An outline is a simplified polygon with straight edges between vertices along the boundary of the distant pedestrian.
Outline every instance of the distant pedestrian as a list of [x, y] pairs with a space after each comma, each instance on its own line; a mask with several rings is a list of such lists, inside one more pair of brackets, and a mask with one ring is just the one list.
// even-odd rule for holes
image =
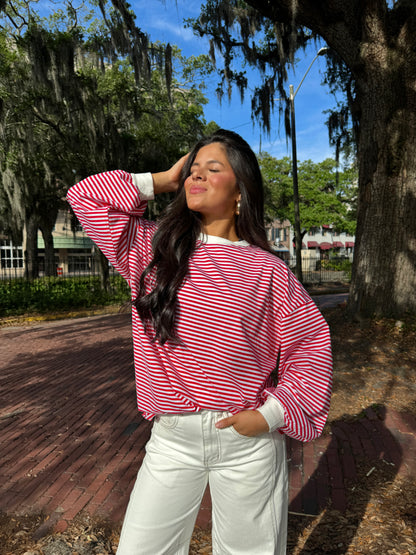
[[[142, 174], [112, 171], [89, 177], [71, 188], [67, 197], [84, 228], [131, 287], [133, 303], [132, 320], [138, 408], [146, 419], [155, 421], [125, 518], [117, 554], [122, 555], [187, 554], [203, 492], [209, 482], [213, 508], [213, 553], [218, 554], [285, 554], [286, 548], [288, 487], [285, 434], [306, 442], [320, 435], [328, 414], [331, 385], [331, 353], [328, 326], [305, 290], [281, 260], [270, 251], [263, 223], [263, 185], [257, 159], [248, 144], [234, 132], [220, 130], [197, 143], [193, 150], [165, 172]], [[164, 191], [177, 193], [158, 223], [143, 220], [147, 200]]]

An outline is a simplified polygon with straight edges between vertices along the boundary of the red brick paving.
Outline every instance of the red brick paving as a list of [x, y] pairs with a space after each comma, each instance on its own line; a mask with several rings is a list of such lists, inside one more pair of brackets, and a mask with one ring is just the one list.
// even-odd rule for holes
[[[3, 329], [1, 333], [0, 358], [2, 362], [0, 374], [0, 511], [19, 514], [40, 511], [50, 515], [50, 522], [60, 531], [81, 511], [110, 518], [117, 522], [121, 522], [150, 431], [151, 424], [144, 420], [136, 411], [130, 324], [130, 315], [121, 314]], [[330, 502], [334, 508], [344, 511], [347, 503], [347, 491], [357, 477], [357, 460], [364, 461], [369, 470], [380, 461], [393, 465], [400, 475], [416, 477], [416, 417], [387, 410], [384, 419], [369, 406], [358, 421], [333, 423], [328, 433], [310, 444], [302, 444], [289, 438], [287, 442], [290, 473], [290, 511], [314, 514]], [[199, 526], [208, 526], [210, 522], [210, 498], [208, 490], [203, 500], [198, 520]]]

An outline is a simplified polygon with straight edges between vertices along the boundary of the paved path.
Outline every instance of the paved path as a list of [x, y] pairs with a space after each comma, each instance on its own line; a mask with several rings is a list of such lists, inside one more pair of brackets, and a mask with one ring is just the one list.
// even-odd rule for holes
[[[117, 522], [121, 522], [136, 473], [144, 455], [144, 447], [150, 431], [150, 424], [141, 418], [135, 408], [130, 318], [127, 313], [5, 329], [0, 331], [0, 511], [22, 513], [41, 510], [52, 516], [48, 522], [60, 531], [81, 511], [110, 518]], [[388, 464], [396, 473], [416, 477], [416, 418], [388, 411], [377, 414], [369, 407], [360, 420], [334, 423], [327, 434], [310, 444], [304, 444], [288, 439], [291, 510], [313, 514], [330, 501], [335, 509], [345, 510], [347, 491], [357, 478], [359, 460], [370, 470], [378, 464]], [[200, 526], [208, 525], [210, 518], [209, 493], [204, 498], [198, 520]]]

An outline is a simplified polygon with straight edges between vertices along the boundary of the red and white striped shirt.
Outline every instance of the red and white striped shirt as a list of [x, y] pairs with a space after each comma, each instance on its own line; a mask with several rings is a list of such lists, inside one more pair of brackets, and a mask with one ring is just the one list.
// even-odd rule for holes
[[[332, 363], [329, 331], [326, 322], [308, 294], [283, 262], [272, 254], [243, 242], [234, 243], [220, 238], [200, 238], [189, 263], [189, 272], [178, 293], [179, 307], [176, 329], [182, 344], [152, 342], [133, 305], [132, 316], [136, 386], [138, 408], [148, 420], [157, 414], [194, 412], [204, 409], [237, 413], [242, 410], [260, 408], [271, 395], [284, 407], [284, 424], [279, 431], [302, 441], [309, 441], [320, 434], [327, 418], [331, 391]], [[147, 199], [152, 196], [152, 179], [150, 174], [132, 174], [119, 170], [88, 177], [71, 188], [67, 197], [86, 232], [130, 285], [133, 299], [137, 297], [141, 273], [152, 259], [151, 241], [157, 225], [142, 218]], [[274, 387], [270, 376], [278, 365], [278, 384]]]

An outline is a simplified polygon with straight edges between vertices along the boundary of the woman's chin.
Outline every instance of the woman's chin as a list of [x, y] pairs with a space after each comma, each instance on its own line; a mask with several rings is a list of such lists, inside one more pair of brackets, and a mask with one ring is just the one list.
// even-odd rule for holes
[[187, 203], [188, 209], [194, 212], [202, 213], [201, 212], [202, 209], [203, 211], [203, 208], [200, 203], [191, 201]]

